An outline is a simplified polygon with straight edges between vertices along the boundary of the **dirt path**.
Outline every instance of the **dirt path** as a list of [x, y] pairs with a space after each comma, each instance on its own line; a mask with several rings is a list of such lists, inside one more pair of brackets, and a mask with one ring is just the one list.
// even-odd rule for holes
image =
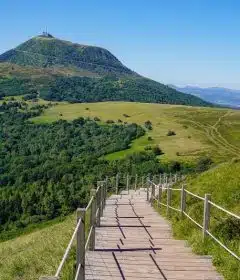
[[213, 144], [222, 149], [226, 151], [231, 154], [235, 155], [236, 156], [240, 156], [240, 148], [228, 142], [221, 134], [218, 129], [218, 128], [221, 123], [222, 119], [228, 116], [231, 112], [228, 111], [228, 112], [223, 115], [220, 117], [218, 119], [214, 125], [203, 125], [203, 124], [193, 120], [189, 119], [183, 119], [191, 123], [201, 129], [207, 137]]

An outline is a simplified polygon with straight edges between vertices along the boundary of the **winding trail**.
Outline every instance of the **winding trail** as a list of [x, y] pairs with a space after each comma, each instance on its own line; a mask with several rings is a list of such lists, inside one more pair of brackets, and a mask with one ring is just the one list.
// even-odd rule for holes
[[240, 156], [240, 148], [228, 142], [221, 134], [218, 129], [218, 128], [220, 125], [222, 120], [232, 113], [229, 110], [228, 112], [218, 118], [218, 119], [214, 125], [209, 125], [205, 124], [205, 125], [199, 122], [195, 121], [191, 119], [185, 118], [184, 120], [188, 122], [190, 122], [195, 126], [196, 126], [201, 129], [210, 141], [218, 147], [236, 156]]

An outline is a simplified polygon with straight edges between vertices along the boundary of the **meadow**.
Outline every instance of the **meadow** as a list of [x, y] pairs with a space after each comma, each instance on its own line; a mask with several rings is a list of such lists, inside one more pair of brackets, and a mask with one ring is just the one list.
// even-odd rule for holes
[[[53, 122], [60, 119], [71, 120], [81, 116], [92, 118], [97, 117], [103, 121], [112, 120], [117, 123], [119, 119], [123, 122], [136, 123], [143, 126], [146, 121], [151, 120], [153, 130], [147, 130], [146, 135], [132, 143], [131, 147], [127, 150], [108, 155], [107, 159], [114, 159], [123, 157], [127, 154], [144, 149], [148, 145], [159, 145], [165, 154], [160, 158], [163, 160], [175, 160], [187, 162], [192, 161], [201, 156], [206, 155], [211, 157], [217, 162], [221, 162], [240, 155], [240, 111], [228, 109], [195, 107], [175, 105], [136, 103], [129, 102], [103, 102], [99, 103], [84, 103], [78, 104], [58, 103], [58, 105], [48, 109], [40, 116], [31, 120], [37, 123]], [[169, 130], [175, 131], [176, 135], [172, 136], [166, 136]], [[152, 140], [148, 140], [150, 136]]]

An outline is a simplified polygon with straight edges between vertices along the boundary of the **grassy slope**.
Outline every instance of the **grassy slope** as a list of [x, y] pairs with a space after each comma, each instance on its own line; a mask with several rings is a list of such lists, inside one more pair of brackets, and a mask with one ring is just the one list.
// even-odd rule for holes
[[[80, 116], [87, 116], [91, 118], [97, 116], [104, 120], [112, 119], [116, 121], [119, 119], [130, 123], [134, 122], [143, 125], [145, 121], [150, 120], [153, 124], [153, 130], [148, 132], [146, 136], [135, 141], [130, 149], [109, 155], [107, 158], [112, 159], [122, 157], [128, 153], [138, 150], [142, 150], [147, 144], [159, 144], [165, 153], [162, 159], [176, 159], [182, 161], [191, 161], [200, 155], [204, 154], [208, 154], [213, 157], [218, 161], [224, 160], [240, 154], [240, 141], [237, 141], [239, 136], [237, 129], [240, 125], [240, 111], [236, 111], [228, 109], [204, 108], [200, 108], [174, 105], [152, 104], [147, 104], [128, 102], [104, 102], [100, 103], [64, 104], [61, 103], [57, 106], [49, 109], [41, 116], [34, 119], [35, 122], [50, 122], [55, 121], [61, 118], [71, 120]], [[166, 136], [169, 129], [174, 130], [177, 135], [172, 137]], [[147, 141], [148, 136], [152, 137], [154, 141]], [[131, 116], [126, 119], [123, 114]], [[175, 154], [180, 152], [180, 157]], [[231, 134], [234, 129], [235, 133]], [[227, 129], [225, 129], [227, 123]]]
[[14, 239], [0, 243], [0, 280], [11, 280], [15, 279], [22, 280], [33, 280], [37, 279], [42, 275], [54, 275], [73, 232], [75, 223], [75, 220], [73, 216], [69, 216], [65, 221], [55, 224], [43, 229], [35, 231], [29, 234], [23, 235]]
[[39, 79], [40, 78], [47, 77], [55, 75], [71, 76], [90, 77], [99, 77], [99, 75], [95, 73], [93, 73], [87, 70], [79, 69], [73, 66], [66, 67], [56, 66], [47, 68], [42, 68], [30, 66], [24, 66], [6, 62], [4, 63], [0, 63], [0, 76], [3, 77], [8, 78], [12, 77], [25, 78]]
[[[50, 276], [54, 276], [74, 231], [76, 224], [75, 215], [68, 215], [60, 223], [58, 219], [46, 223], [52, 223], [52, 225], [44, 227], [40, 226], [31, 232], [20, 236], [14, 239], [0, 243], [0, 280], [32, 280], [39, 279], [39, 277], [45, 275]], [[76, 255], [75, 256], [76, 248], [74, 243], [67, 261], [64, 265], [60, 275], [62, 280], [66, 280], [73, 279]], [[85, 224], [85, 233], [87, 237], [89, 230], [89, 224], [90, 214], [87, 210]]]
[[[221, 164], [217, 167], [203, 173], [193, 178], [189, 178], [187, 185], [187, 189], [203, 197], [205, 193], [211, 194], [211, 199], [212, 201], [237, 214], [240, 214], [240, 207], [239, 203], [240, 197], [240, 188], [239, 184], [240, 180], [240, 160], [231, 160], [233, 161]], [[195, 226], [192, 222], [187, 219], [181, 219], [179, 214], [173, 211], [172, 212], [171, 220], [175, 237], [179, 239], [187, 239], [196, 253], [209, 255], [213, 256], [213, 262], [216, 266], [219, 272], [223, 274], [226, 280], [239, 280], [240, 272], [239, 262], [211, 239], [209, 239], [203, 244], [201, 230]], [[210, 231], [222, 241], [226, 245], [230, 248], [238, 255], [240, 255], [240, 240], [236, 238], [230, 241], [229, 238], [223, 238], [215, 228], [220, 225], [220, 229], [224, 228], [222, 222], [230, 216], [212, 206], [211, 211]], [[202, 224], [203, 210], [203, 202], [197, 199], [192, 198], [187, 194], [187, 206], [186, 210], [189, 215]], [[174, 191], [172, 206], [179, 207], [180, 201], [180, 193]], [[159, 211], [165, 216], [165, 208]]]

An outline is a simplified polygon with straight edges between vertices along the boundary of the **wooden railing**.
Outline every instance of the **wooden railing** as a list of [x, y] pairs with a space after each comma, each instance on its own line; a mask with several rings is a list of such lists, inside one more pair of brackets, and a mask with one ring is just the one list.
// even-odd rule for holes
[[[180, 188], [172, 188], [173, 184], [180, 180], [184, 181], [184, 177], [177, 174], [163, 174], [152, 176], [141, 176], [136, 175], [132, 176], [128, 174], [124, 175], [117, 174], [116, 176], [97, 183], [97, 189], [92, 189], [89, 202], [86, 208], [78, 208], [76, 226], [60, 263], [54, 276], [41, 276], [39, 280], [60, 280], [62, 271], [72, 249], [76, 242], [76, 259], [75, 280], [85, 280], [85, 254], [86, 250], [93, 251], [95, 248], [95, 229], [100, 226], [100, 222], [106, 202], [107, 194], [108, 191], [118, 194], [124, 189], [129, 192], [130, 188], [136, 190], [142, 188], [146, 191], [146, 198], [151, 204], [153, 207], [155, 200], [158, 207], [162, 206], [166, 207], [166, 212], [169, 216], [171, 210], [181, 213], [182, 217], [185, 216], [200, 228], [202, 229], [204, 239], [208, 235], [212, 238], [222, 247], [238, 260], [240, 260], [240, 257], [228, 248], [209, 231], [210, 213], [210, 206], [216, 207], [218, 209], [235, 218], [240, 219], [239, 216], [231, 212], [212, 202], [209, 193], [202, 197], [186, 190], [184, 185]], [[204, 202], [204, 208], [203, 223], [201, 224], [194, 220], [186, 211], [186, 200], [187, 194]], [[172, 207], [172, 192], [176, 192], [180, 192], [180, 208]], [[89, 221], [90, 219], [88, 229], [86, 223], [86, 213], [90, 210]], [[166, 203], [163, 202], [163, 193], [166, 192]]]
[[[64, 266], [69, 256], [71, 250], [76, 242], [76, 265], [75, 280], [85, 280], [85, 253], [88, 248], [92, 252], [95, 248], [95, 230], [96, 226], [100, 226], [100, 219], [103, 213], [103, 211], [106, 202], [107, 192], [108, 178], [104, 181], [99, 181], [97, 189], [91, 189], [91, 197], [88, 204], [86, 208], [77, 208], [77, 217], [76, 226], [69, 243], [65, 251], [61, 261], [54, 276], [41, 276], [39, 280], [59, 280]], [[90, 218], [89, 229], [87, 232], [86, 219], [86, 214], [89, 209], [90, 211]]]
[[[173, 188], [171, 184], [157, 184], [148, 178], [147, 181], [147, 200], [153, 205], [156, 200], [157, 206], [158, 207], [162, 206], [166, 207], [166, 214], [169, 215], [171, 210], [176, 211], [180, 213], [182, 217], [186, 217], [194, 223], [198, 227], [202, 230], [202, 235], [204, 240], [206, 236], [209, 236], [223, 248], [235, 258], [240, 261], [240, 256], [239, 256], [225, 245], [215, 236], [211, 233], [209, 228], [210, 222], [211, 212], [210, 210], [212, 206], [220, 210], [234, 218], [240, 220], [240, 216], [237, 215], [227, 210], [211, 201], [211, 194], [205, 194], [204, 198], [187, 190], [183, 184], [181, 188]], [[187, 194], [203, 202], [203, 211], [202, 224], [193, 219], [186, 211], [187, 203], [186, 205], [186, 200]], [[181, 193], [179, 201], [180, 208], [173, 207], [171, 204], [172, 200], [172, 192], [176, 191]], [[163, 203], [162, 199], [164, 190], [166, 193], [166, 203]], [[157, 195], [156, 192], [156, 187], [157, 189]]]
[[[97, 189], [92, 189], [89, 202], [86, 208], [77, 208], [77, 217], [76, 226], [73, 233], [69, 243], [65, 251], [61, 261], [54, 276], [41, 276], [39, 280], [60, 280], [62, 271], [65, 265], [70, 254], [71, 250], [76, 242], [76, 259], [75, 280], [85, 280], [85, 253], [87, 249], [91, 251], [95, 250], [95, 228], [100, 226], [100, 219], [103, 214], [103, 210], [105, 206], [106, 199], [108, 190], [117, 194], [123, 189], [129, 191], [130, 188], [137, 190], [138, 187], [145, 187], [147, 183], [146, 177], [146, 176], [139, 177], [137, 174], [134, 176], [119, 174], [114, 177], [110, 178], [103, 181], [98, 181], [97, 185]], [[175, 175], [174, 177], [170, 174], [163, 174], [165, 175], [160, 175], [161, 181], [167, 184], [171, 182], [175, 182], [179, 176]], [[86, 220], [86, 214], [89, 209], [90, 211], [90, 219], [89, 228], [87, 231]], [[152, 177], [156, 179], [156, 176]], [[147, 179], [149, 179], [148, 175]]]

